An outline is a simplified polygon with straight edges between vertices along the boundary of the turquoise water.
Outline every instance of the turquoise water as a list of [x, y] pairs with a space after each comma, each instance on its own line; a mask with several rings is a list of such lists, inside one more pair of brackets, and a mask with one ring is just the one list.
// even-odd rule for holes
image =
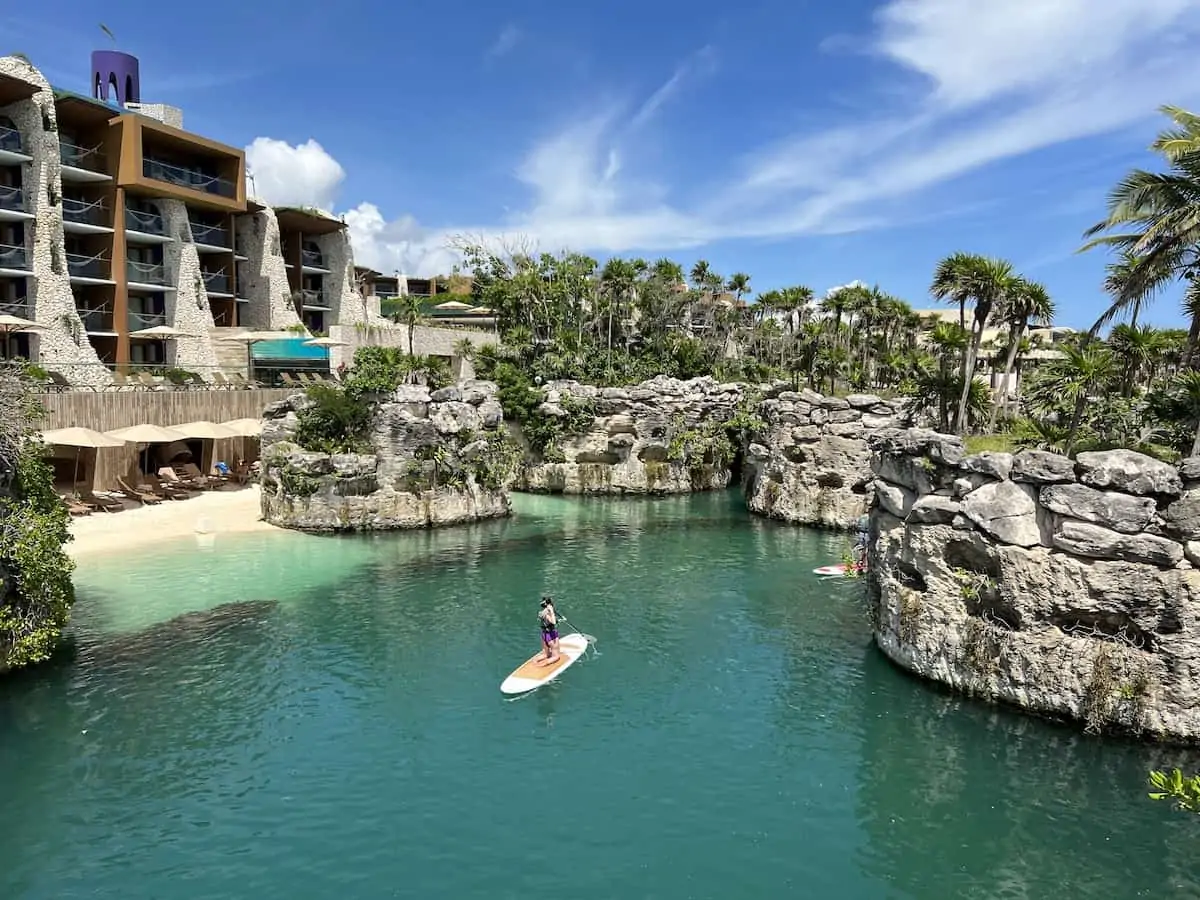
[[[498, 898], [548, 895], [578, 898], [1102, 898], [1194, 896], [1200, 885], [1189, 858], [1198, 824], [1144, 798], [1147, 767], [1199, 761], [1157, 748], [1103, 743], [1016, 714], [949, 698], [897, 672], [871, 647], [858, 583], [820, 581], [810, 569], [840, 556], [845, 538], [748, 519], [733, 494], [653, 501], [581, 501], [520, 497], [511, 521], [372, 539], [265, 534], [220, 538], [207, 550], [190, 538], [168, 549], [82, 569], [73, 651], [58, 663], [0, 681], [1, 898]], [[537, 649], [536, 598], [548, 589], [573, 623], [599, 639], [591, 654], [551, 685], [513, 702], [497, 691], [502, 677]]]

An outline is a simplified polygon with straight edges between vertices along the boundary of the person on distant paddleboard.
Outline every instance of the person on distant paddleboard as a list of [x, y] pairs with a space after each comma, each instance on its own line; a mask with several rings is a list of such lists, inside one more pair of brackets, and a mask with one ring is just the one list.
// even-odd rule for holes
[[552, 598], [543, 594], [538, 615], [542, 641], [546, 656], [538, 664], [543, 666], [552, 664], [559, 659], [559, 635], [557, 629], [557, 617]]

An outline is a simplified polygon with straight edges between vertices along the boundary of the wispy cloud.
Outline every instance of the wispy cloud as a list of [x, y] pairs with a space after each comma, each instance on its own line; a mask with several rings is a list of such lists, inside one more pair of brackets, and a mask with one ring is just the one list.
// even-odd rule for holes
[[485, 60], [493, 60], [506, 55], [515, 49], [524, 36], [520, 28], [512, 24], [506, 24], [485, 53]]
[[[394, 230], [372, 206], [360, 207], [361, 222], [378, 215], [374, 230], [352, 226], [357, 251], [370, 265], [419, 271], [444, 260], [440, 244], [450, 232], [502, 235], [520, 232], [548, 244], [601, 252], [668, 250], [728, 238], [760, 238], [859, 231], [940, 214], [922, 201], [971, 173], [1042, 149], [1124, 130], [1153, 117], [1158, 104], [1200, 102], [1200, 82], [1192, 73], [1191, 47], [1200, 35], [1200, 0], [994, 0], [981, 6], [954, 0], [891, 0], [878, 9], [869, 34], [826, 44], [865, 56], [861, 71], [877, 78], [859, 97], [867, 113], [827, 120], [770, 145], [742, 148], [738, 162], [699, 198], [688, 202], [686, 185], [674, 184], [666, 172], [648, 173], [634, 131], [645, 130], [713, 61], [708, 48], [680, 64], [663, 83], [638, 103], [606, 104], [565, 124], [531, 146], [515, 175], [531, 190], [528, 206], [500, 221], [451, 229], [423, 230], [406, 218]], [[954, 209], [963, 201], [951, 198], [942, 202]], [[1081, 151], [1079, 169], [1092, 165]]]

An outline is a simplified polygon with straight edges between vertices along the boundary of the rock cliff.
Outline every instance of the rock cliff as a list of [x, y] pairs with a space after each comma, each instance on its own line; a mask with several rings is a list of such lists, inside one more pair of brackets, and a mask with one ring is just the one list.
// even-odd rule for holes
[[541, 454], [527, 460], [517, 485], [523, 491], [574, 494], [670, 494], [723, 488], [731, 484], [731, 466], [738, 449], [725, 430], [748, 395], [743, 384], [720, 384], [710, 377], [683, 381], [662, 376], [628, 388], [598, 388], [572, 381], [553, 381], [544, 386], [545, 400], [539, 411], [555, 434]]
[[306, 531], [391, 530], [453, 524], [509, 515], [510, 507], [505, 489], [521, 453], [504, 426], [494, 384], [469, 380], [431, 393], [420, 386], [403, 386], [374, 407], [370, 418], [369, 453], [339, 454], [312, 452], [296, 443], [301, 417], [315, 402], [300, 393], [265, 409], [262, 439], [262, 508], [264, 519], [276, 525]]
[[890, 429], [868, 436], [876, 488], [869, 561], [874, 635], [882, 651], [903, 668], [966, 692], [1010, 703], [1041, 714], [1082, 722], [1089, 731], [1148, 733], [1172, 741], [1195, 742], [1200, 732], [1200, 570], [1200, 458], [1175, 467], [1128, 450], [1082, 453], [1075, 460], [1039, 451], [966, 455], [960, 440], [926, 431]]
[[873, 493], [873, 474], [870, 467], [870, 450], [866, 441], [868, 434], [900, 425], [903, 417], [900, 401], [886, 401], [875, 395], [857, 394], [843, 398], [823, 396], [810, 390], [798, 392], [769, 388], [757, 409], [762, 425], [751, 434], [743, 480], [748, 508], [751, 512], [793, 523], [848, 529], [866, 512]]

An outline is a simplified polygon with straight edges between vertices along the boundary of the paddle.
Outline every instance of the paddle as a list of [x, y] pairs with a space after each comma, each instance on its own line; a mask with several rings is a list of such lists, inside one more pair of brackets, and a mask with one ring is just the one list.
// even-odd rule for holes
[[594, 644], [597, 639], [593, 636], [584, 632], [567, 619], [564, 615], [560, 614], [556, 612], [556, 618], [567, 624], [572, 629], [584, 637], [586, 642], [590, 645]]

